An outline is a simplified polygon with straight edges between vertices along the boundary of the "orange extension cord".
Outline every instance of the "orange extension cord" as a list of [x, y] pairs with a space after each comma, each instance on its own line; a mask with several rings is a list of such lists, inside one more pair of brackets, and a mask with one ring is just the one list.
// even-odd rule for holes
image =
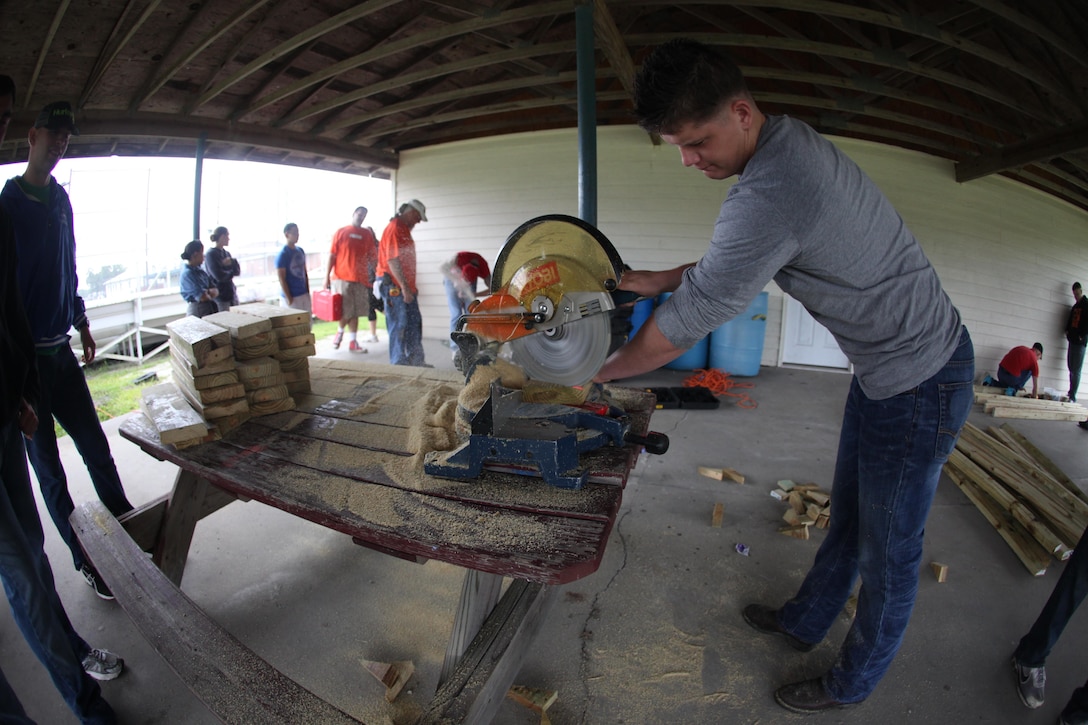
[[736, 407], [748, 409], [753, 409], [757, 407], [757, 403], [749, 397], [747, 393], [739, 392], [733, 392], [734, 389], [743, 388], [749, 389], [754, 388], [754, 383], [748, 382], [738, 382], [732, 379], [729, 373], [722, 370], [712, 368], [710, 369], [697, 369], [687, 378], [683, 380], [683, 387], [693, 387], [700, 386], [708, 388], [714, 395], [735, 398]]

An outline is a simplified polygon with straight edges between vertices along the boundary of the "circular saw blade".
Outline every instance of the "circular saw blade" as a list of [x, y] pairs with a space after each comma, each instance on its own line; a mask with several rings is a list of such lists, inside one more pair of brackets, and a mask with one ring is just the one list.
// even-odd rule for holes
[[530, 379], [570, 386], [581, 385], [590, 381], [607, 359], [611, 336], [611, 323], [609, 314], [596, 314], [511, 341], [510, 345], [514, 361], [523, 368]]

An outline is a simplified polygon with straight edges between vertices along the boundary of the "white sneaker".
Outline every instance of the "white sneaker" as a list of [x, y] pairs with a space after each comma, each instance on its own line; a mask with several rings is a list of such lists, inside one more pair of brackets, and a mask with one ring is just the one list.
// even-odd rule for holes
[[124, 666], [124, 660], [116, 655], [106, 650], [92, 649], [82, 661], [82, 667], [87, 674], [96, 680], [107, 681], [115, 679], [122, 673]]
[[375, 335], [370, 335], [366, 340], [366, 342], [371, 343], [375, 343], [379, 342], [379, 338]]

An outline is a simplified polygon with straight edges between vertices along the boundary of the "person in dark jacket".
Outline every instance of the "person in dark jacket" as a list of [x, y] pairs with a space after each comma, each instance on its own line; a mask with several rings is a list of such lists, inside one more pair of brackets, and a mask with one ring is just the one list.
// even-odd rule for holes
[[94, 361], [96, 346], [82, 300], [77, 292], [78, 283], [72, 207], [67, 194], [51, 173], [66, 150], [70, 136], [78, 133], [70, 104], [62, 101], [45, 105], [28, 134], [29, 156], [24, 174], [8, 180], [0, 194], [0, 202], [12, 222], [17, 258], [17, 278], [34, 345], [41, 384], [37, 413], [43, 423], [34, 439], [27, 442], [27, 450], [49, 513], [72, 555], [74, 564], [99, 597], [112, 600], [112, 595], [82, 551], [68, 519], [74, 509], [60, 457], [53, 425], [54, 417], [70, 435], [85, 463], [99, 498], [116, 517], [133, 509], [127, 498], [82, 371], [69, 344], [69, 330], [74, 327], [80, 334], [84, 364]]
[[1088, 300], [1083, 293], [1080, 282], [1074, 282], [1072, 286], [1074, 301], [1068, 317], [1066, 329], [1066, 338], [1068, 342], [1067, 361], [1070, 382], [1068, 396], [1071, 402], [1076, 402], [1076, 397], [1079, 387], [1082, 367], [1084, 362], [1086, 347], [1088, 347]]
[[204, 261], [205, 269], [215, 283], [218, 290], [218, 296], [214, 299], [219, 311], [229, 311], [230, 306], [238, 303], [236, 287], [232, 279], [240, 274], [240, 267], [238, 262], [226, 248], [230, 240], [229, 230], [225, 227], [219, 226], [213, 232], [210, 237], [215, 246], [206, 253]]
[[[41, 396], [34, 347], [17, 283], [15, 237], [9, 218], [0, 205], [0, 572], [13, 616], [32, 651], [44, 665], [73, 713], [84, 723], [116, 723], [116, 716], [94, 679], [111, 679], [120, 674], [124, 661], [107, 651], [93, 649], [74, 631], [56, 591], [52, 571], [44, 549], [44, 535], [33, 496], [22, 437], [32, 438], [37, 431], [38, 419], [35, 408]], [[7, 722], [28, 721], [24, 707], [0, 671], [0, 720]], [[9, 76], [0, 75], [0, 143], [4, 138], [14, 101], [14, 84]]]

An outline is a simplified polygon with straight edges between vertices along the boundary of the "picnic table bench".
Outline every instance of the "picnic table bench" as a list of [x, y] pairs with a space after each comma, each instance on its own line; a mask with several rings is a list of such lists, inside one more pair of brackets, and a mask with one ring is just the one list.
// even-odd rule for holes
[[[561, 585], [585, 577], [599, 568], [626, 483], [640, 450], [637, 446], [599, 449], [582, 456], [591, 478], [582, 491], [561, 490], [530, 476], [488, 471], [472, 482], [442, 479], [422, 474], [420, 421], [437, 418], [464, 383], [457, 372], [316, 359], [311, 359], [312, 394], [296, 396], [295, 409], [250, 420], [220, 440], [180, 450], [161, 442], [152, 423], [142, 415], [131, 415], [121, 426], [121, 435], [154, 457], [180, 467], [171, 492], [115, 520], [96, 504], [80, 506], [71, 518], [87, 554], [139, 628], [200, 699], [225, 722], [354, 722], [349, 716], [283, 676], [221, 628], [180, 591], [187, 556], [198, 521], [235, 500], [258, 501], [350, 536], [355, 543], [404, 559], [444, 561], [467, 569], [435, 698], [424, 708], [423, 723], [488, 722], [494, 717]], [[617, 402], [631, 414], [634, 432], [645, 435], [655, 403], [652, 394], [616, 387]], [[190, 660], [212, 662], [217, 682], [198, 676]], [[281, 713], [269, 703], [280, 692], [294, 710]], [[327, 712], [316, 720], [296, 717], [301, 711]], [[215, 693], [224, 687], [242, 695], [231, 699]], [[252, 673], [259, 671], [273, 684], [263, 686]], [[503, 593], [504, 577], [513, 579]]]

